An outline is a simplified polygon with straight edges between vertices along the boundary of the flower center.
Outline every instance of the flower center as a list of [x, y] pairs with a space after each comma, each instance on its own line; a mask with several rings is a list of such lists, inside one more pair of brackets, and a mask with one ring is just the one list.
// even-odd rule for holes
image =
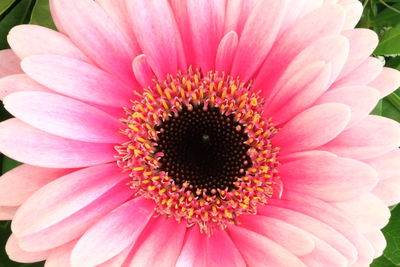
[[145, 89], [141, 99], [133, 101], [133, 106], [126, 109], [126, 118], [121, 119], [127, 127], [121, 131], [128, 137], [129, 141], [116, 147], [119, 155], [118, 165], [124, 170], [130, 172], [131, 186], [138, 194], [155, 201], [157, 212], [184, 222], [189, 226], [198, 224], [202, 232], [210, 234], [215, 227], [224, 228], [229, 224], [236, 223], [238, 215], [245, 213], [256, 214], [258, 205], [265, 205], [273, 192], [273, 185], [279, 181], [276, 168], [279, 164], [276, 159], [279, 149], [272, 146], [270, 140], [277, 132], [270, 119], [264, 120], [262, 116], [262, 99], [256, 94], [251, 92], [251, 85], [247, 85], [234, 78], [215, 72], [210, 72], [205, 76], [199, 71], [188, 70], [188, 74], [179, 73], [175, 76], [168, 75], [165, 81], [155, 81], [154, 86]]
[[162, 152], [163, 155], [160, 160], [161, 165], [159, 169], [169, 174], [174, 181], [175, 185], [182, 187], [183, 183], [188, 183], [190, 190], [199, 196], [206, 195], [214, 195], [218, 193], [218, 189], [227, 191], [230, 191], [235, 188], [234, 184], [239, 177], [243, 177], [246, 171], [251, 165], [251, 158], [247, 155], [248, 149], [251, 147], [245, 143], [248, 139], [247, 135], [244, 131], [243, 125], [236, 121], [233, 114], [227, 115], [222, 114], [219, 108], [201, 103], [197, 105], [193, 103], [190, 108], [183, 106], [176, 116], [172, 116], [155, 128], [158, 131], [157, 152]]

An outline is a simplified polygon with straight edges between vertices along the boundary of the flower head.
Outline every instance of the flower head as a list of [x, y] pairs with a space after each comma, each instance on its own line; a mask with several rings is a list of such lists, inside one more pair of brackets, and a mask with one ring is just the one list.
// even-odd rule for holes
[[5, 174], [0, 180], [0, 219], [12, 219], [12, 233], [6, 247], [12, 260], [23, 262], [45, 261], [48, 266], [345, 266], [366, 266], [382, 253], [384, 242], [380, 229], [386, 224], [390, 213], [387, 207], [400, 201], [399, 165], [400, 125], [393, 121], [369, 114], [379, 100], [400, 86], [400, 73], [382, 66], [379, 61], [369, 56], [378, 43], [376, 35], [368, 30], [354, 28], [363, 10], [359, 1], [271, 0], [216, 1], [134, 0], [50, 0], [52, 13], [59, 32], [32, 25], [17, 26], [11, 31], [8, 39], [12, 50], [0, 51], [2, 62], [10, 62], [6, 68], [0, 64], [0, 95], [7, 110], [16, 117], [0, 123], [0, 151], [24, 164]]

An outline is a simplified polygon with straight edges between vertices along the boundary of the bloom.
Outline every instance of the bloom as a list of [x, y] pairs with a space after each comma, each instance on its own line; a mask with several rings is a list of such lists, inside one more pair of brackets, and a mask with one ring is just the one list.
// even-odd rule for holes
[[52, 0], [51, 5], [53, 17], [60, 32], [31, 25], [18, 26], [10, 32], [9, 41], [12, 50], [2, 50], [0, 93], [7, 110], [17, 118], [0, 123], [0, 152], [24, 163], [0, 178], [0, 211], [3, 219], [13, 219], [7, 250], [12, 259], [23, 262], [46, 260], [46, 266], [192, 266], [366, 266], [383, 252], [385, 241], [380, 230], [391, 216], [387, 207], [400, 201], [399, 157], [400, 127], [396, 122], [380, 117], [368, 115], [380, 98], [395, 90], [400, 84], [400, 73], [382, 66], [379, 61], [369, 56], [377, 44], [377, 36], [369, 30], [353, 29], [363, 11], [359, 1], [272, 0], [242, 1]]

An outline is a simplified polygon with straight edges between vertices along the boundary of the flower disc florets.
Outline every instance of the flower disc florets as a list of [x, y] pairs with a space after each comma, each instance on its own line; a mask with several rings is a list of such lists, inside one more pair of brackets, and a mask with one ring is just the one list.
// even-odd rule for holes
[[137, 193], [155, 201], [158, 213], [173, 217], [178, 221], [184, 220], [189, 225], [199, 224], [201, 230], [209, 234], [214, 227], [224, 228], [230, 223], [235, 223], [238, 216], [244, 213], [255, 214], [258, 205], [267, 203], [272, 194], [272, 186], [278, 177], [276, 168], [278, 164], [276, 157], [279, 149], [272, 147], [270, 140], [277, 132], [270, 119], [266, 120], [262, 117], [262, 98], [250, 91], [251, 85], [246, 85], [238, 80], [220, 73], [210, 72], [205, 76], [199, 71], [193, 72], [190, 68], [188, 74], [178, 73], [175, 77], [169, 74], [164, 82], [155, 81], [154, 87], [145, 88], [140, 100], [133, 101], [133, 106], [125, 109], [127, 116], [123, 121], [126, 126], [122, 133], [129, 137], [129, 141], [117, 147], [120, 167], [131, 173], [131, 186]]

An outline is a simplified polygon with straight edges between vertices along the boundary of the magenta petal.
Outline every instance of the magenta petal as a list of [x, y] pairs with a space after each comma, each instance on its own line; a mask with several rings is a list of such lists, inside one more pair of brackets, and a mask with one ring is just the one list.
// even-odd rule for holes
[[72, 140], [54, 136], [36, 129], [16, 119], [10, 119], [0, 123], [0, 151], [4, 154], [21, 162], [36, 166], [52, 168], [75, 168], [89, 166], [114, 161], [115, 151], [112, 144], [103, 144], [89, 143]]
[[119, 129], [122, 125], [117, 119], [102, 111], [91, 106], [70, 98], [54, 94], [42, 92], [17, 92], [6, 97], [3, 101], [6, 109], [13, 115], [19, 119], [32, 126], [43, 131], [62, 137], [86, 142], [101, 143], [121, 143], [125, 141], [125, 137], [118, 133]]
[[[129, 201], [102, 218], [99, 222], [89, 229], [80, 239], [77, 243], [72, 252], [71, 259], [71, 265], [74, 267], [83, 266], [92, 266], [100, 264], [116, 255], [138, 238], [154, 211], [154, 202], [140, 197]], [[97, 243], [97, 247], [92, 245]]]
[[225, 73], [230, 73], [231, 68], [233, 59], [234, 56], [237, 48], [238, 42], [238, 36], [236, 32], [232, 31], [230, 31], [224, 36], [219, 44], [217, 53], [216, 58], [216, 69], [221, 71], [225, 71]]
[[200, 233], [200, 229], [196, 226], [188, 229], [186, 233], [184, 244], [181, 251], [177, 261], [174, 267], [188, 267], [207, 266], [206, 259], [206, 236]]

